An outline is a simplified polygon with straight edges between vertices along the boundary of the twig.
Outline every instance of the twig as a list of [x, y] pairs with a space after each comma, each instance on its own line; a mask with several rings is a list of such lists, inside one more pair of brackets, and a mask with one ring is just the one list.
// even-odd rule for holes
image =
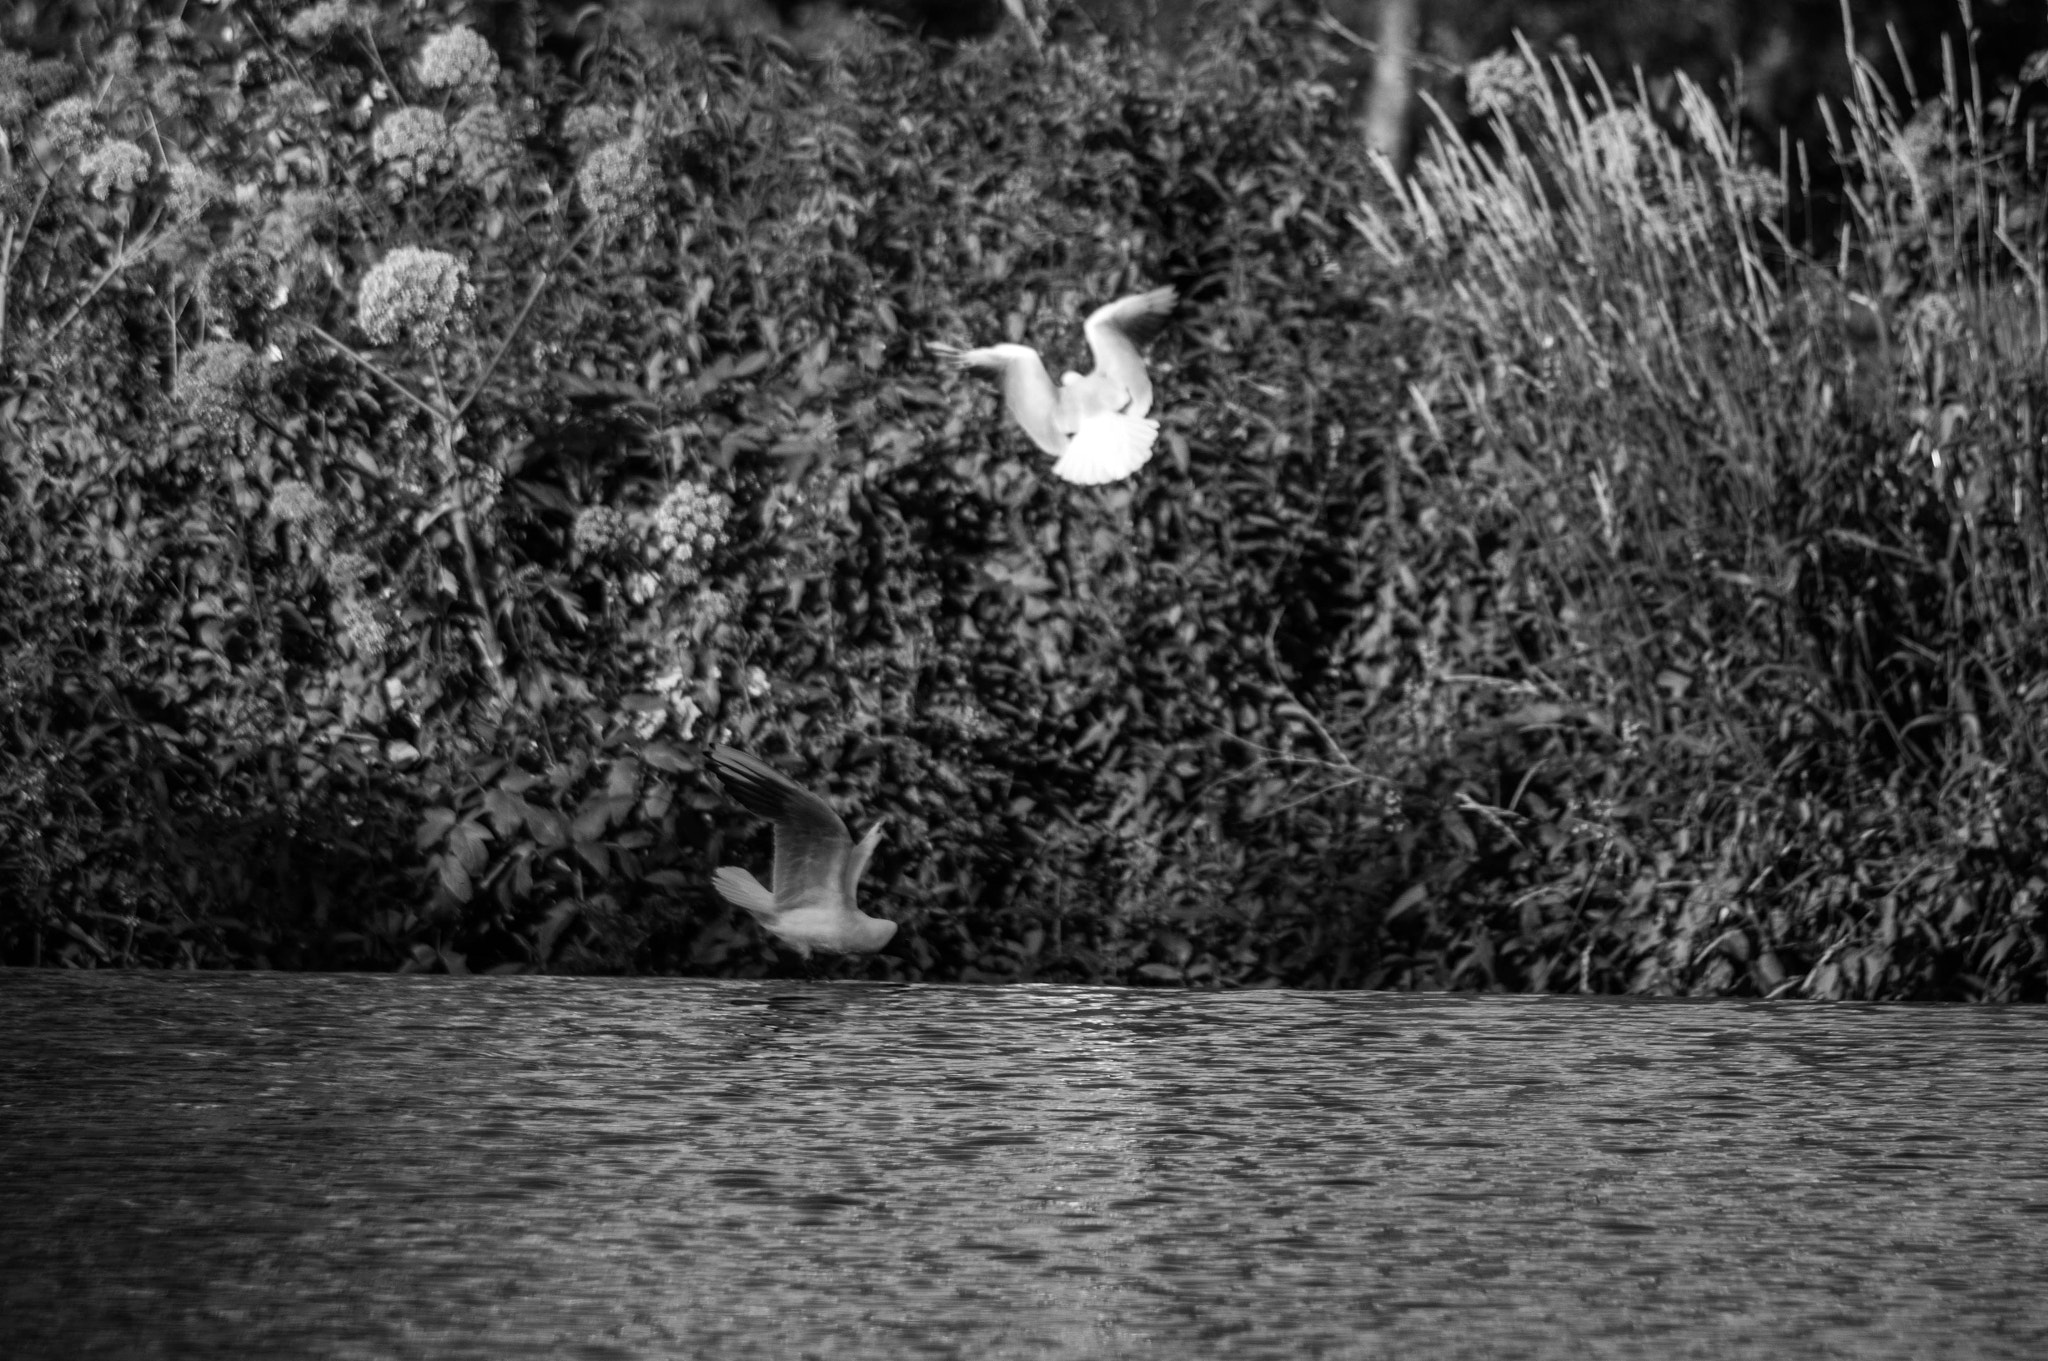
[[399, 379], [314, 323], [309, 321], [301, 324], [342, 355], [391, 386], [432, 420], [442, 420], [446, 414], [444, 410], [421, 397]]
[[481, 394], [485, 384], [503, 359], [525, 323], [553, 275], [598, 224], [593, 220], [584, 226], [543, 270], [496, 350], [479, 373], [466, 396], [454, 410], [454, 419], [459, 420]]
[[[447, 481], [447, 502], [450, 512], [450, 523], [459, 548], [466, 583], [479, 614], [476, 630], [479, 653], [495, 689], [503, 689], [503, 646], [495, 627], [495, 608], [483, 576], [468, 519], [460, 466], [453, 449], [460, 423], [456, 418], [435, 418], [434, 444]], [[440, 409], [446, 411], [447, 390], [438, 359], [431, 351], [426, 355]]]
[[[122, 250], [90, 288], [48, 334], [46, 339], [53, 340], [64, 332], [82, 313], [104, 287], [125, 270], [145, 257], [170, 235], [168, 230], [145, 236], [139, 245]], [[153, 217], [148, 227], [156, 226]]]

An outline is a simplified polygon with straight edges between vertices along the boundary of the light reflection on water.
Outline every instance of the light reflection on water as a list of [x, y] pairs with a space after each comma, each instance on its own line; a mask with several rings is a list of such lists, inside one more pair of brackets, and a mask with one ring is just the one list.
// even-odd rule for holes
[[2048, 1011], [1330, 994], [1174, 994], [1085, 989], [237, 975], [0, 974], [0, 1348], [7, 1357], [875, 1357], [2048, 1356]]

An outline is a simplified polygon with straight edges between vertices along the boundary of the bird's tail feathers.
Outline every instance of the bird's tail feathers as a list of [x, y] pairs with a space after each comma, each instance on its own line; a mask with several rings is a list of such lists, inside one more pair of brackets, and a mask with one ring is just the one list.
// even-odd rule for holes
[[772, 919], [778, 914], [778, 907], [774, 896], [749, 872], [743, 869], [728, 866], [717, 868], [712, 875], [712, 884], [716, 892], [727, 901], [764, 920]]
[[1082, 420], [1061, 457], [1054, 463], [1053, 472], [1064, 480], [1083, 485], [1097, 485], [1119, 480], [1134, 473], [1150, 459], [1159, 429], [1158, 421], [1119, 414], [1101, 414]]

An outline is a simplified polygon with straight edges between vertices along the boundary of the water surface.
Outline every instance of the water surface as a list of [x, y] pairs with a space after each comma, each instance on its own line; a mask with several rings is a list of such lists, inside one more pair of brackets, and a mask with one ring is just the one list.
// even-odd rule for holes
[[0, 972], [0, 1353], [10, 1357], [1435, 1357], [2042, 1357], [2048, 1352], [2048, 1011], [1357, 994], [1189, 994], [1070, 988]]

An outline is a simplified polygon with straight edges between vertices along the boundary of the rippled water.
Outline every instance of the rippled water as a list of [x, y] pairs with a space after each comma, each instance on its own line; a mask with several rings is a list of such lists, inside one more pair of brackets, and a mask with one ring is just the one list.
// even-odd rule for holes
[[2048, 1011], [1322, 994], [1169, 994], [1109, 990], [248, 975], [0, 974], [0, 1347], [7, 1357], [1437, 1357], [2048, 1356]]

